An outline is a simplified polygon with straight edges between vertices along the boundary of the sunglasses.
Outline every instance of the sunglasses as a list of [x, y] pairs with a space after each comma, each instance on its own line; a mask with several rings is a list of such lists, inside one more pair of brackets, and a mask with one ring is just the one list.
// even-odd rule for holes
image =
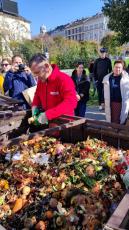
[[5, 64], [1, 64], [1, 66], [6, 66], [6, 67], [10, 64], [7, 63]]

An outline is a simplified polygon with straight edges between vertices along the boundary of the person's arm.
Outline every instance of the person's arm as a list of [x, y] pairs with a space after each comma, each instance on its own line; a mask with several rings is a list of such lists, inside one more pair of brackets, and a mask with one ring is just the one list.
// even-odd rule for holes
[[93, 72], [95, 81], [98, 81], [97, 70], [97, 60], [96, 60], [93, 67]]
[[36, 83], [32, 74], [30, 73], [28, 74], [27, 75], [27, 79], [28, 85], [27, 83], [28, 87], [30, 87], [37, 85], [36, 84]]
[[60, 95], [62, 99], [62, 102], [58, 105], [55, 107], [51, 109], [48, 109], [45, 113], [46, 116], [48, 120], [51, 120], [60, 116], [64, 114], [68, 114], [73, 112], [77, 105], [77, 101], [75, 87], [73, 82], [71, 78], [69, 77], [66, 78], [64, 75], [64, 78], [61, 79], [59, 85], [60, 83], [59, 87]]
[[112, 64], [110, 58], [109, 60], [109, 73], [113, 72], [112, 71]]
[[13, 86], [12, 81], [12, 77], [10, 73], [11, 72], [7, 72], [5, 76], [4, 82], [3, 85], [4, 91], [5, 93], [10, 90], [11, 90]]
[[39, 108], [41, 105], [40, 96], [39, 98], [40, 86], [40, 80], [37, 85], [37, 86], [34, 98], [32, 104], [32, 112], [34, 108]]
[[90, 83], [89, 81], [85, 81], [87, 82], [83, 83], [83, 91], [82, 89], [80, 96], [82, 97], [80, 98], [85, 98], [86, 103], [89, 99], [89, 95]]

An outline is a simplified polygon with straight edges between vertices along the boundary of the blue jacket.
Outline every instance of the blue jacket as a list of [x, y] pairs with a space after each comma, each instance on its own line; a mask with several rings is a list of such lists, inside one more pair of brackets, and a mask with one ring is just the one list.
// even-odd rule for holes
[[[27, 72], [12, 72], [11, 70], [7, 72], [5, 76], [4, 84], [3, 85], [5, 94], [8, 90], [9, 92], [9, 96], [15, 99], [17, 99], [21, 101], [22, 101], [22, 105], [27, 108], [27, 105], [28, 105], [22, 94], [22, 91], [35, 85], [35, 82], [33, 76], [30, 74], [25, 73]], [[26, 106], [24, 106], [25, 104]]]

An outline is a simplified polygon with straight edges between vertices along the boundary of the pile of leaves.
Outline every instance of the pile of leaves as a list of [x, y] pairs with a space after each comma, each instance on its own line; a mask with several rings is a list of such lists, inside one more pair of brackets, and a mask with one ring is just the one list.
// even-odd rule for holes
[[[121, 153], [114, 148], [109, 146], [104, 142], [96, 139], [87, 139], [86, 141], [75, 144], [62, 144], [58, 139], [42, 136], [36, 136], [30, 140], [24, 140], [17, 145], [5, 146], [1, 146], [0, 151], [0, 224], [7, 229], [44, 229], [79, 230], [86, 229], [90, 230], [101, 229], [118, 205], [125, 192], [125, 188], [119, 174], [116, 170], [117, 163]], [[128, 154], [128, 151], [123, 154]]]

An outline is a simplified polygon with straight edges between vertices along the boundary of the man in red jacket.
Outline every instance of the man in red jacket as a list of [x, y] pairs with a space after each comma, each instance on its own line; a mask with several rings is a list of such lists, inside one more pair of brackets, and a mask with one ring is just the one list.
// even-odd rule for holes
[[[40, 54], [36, 54], [31, 58], [30, 63], [30, 67], [33, 74], [33, 75], [38, 76], [38, 82], [36, 91], [32, 105], [32, 115], [35, 119], [35, 121], [39, 124], [44, 124], [48, 122], [48, 121], [58, 117], [64, 114], [69, 115], [74, 115], [74, 109], [75, 109], [77, 105], [77, 101], [75, 88], [72, 80], [69, 76], [64, 73], [60, 71], [56, 65], [51, 65], [48, 61], [45, 55], [38, 53]], [[41, 107], [43, 112], [39, 112]]]

